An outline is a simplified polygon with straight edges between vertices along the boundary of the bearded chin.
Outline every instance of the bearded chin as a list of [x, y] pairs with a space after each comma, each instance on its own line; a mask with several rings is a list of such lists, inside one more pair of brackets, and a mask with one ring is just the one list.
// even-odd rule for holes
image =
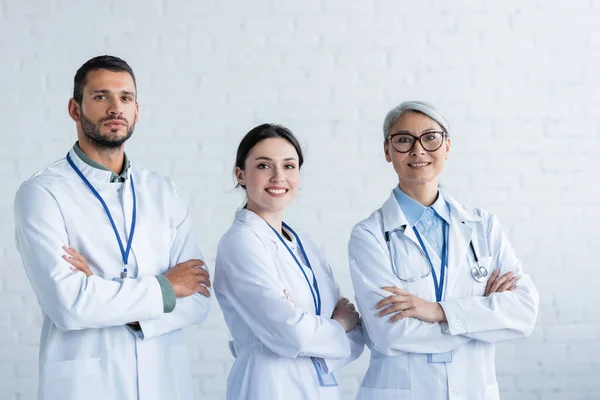
[[100, 128], [101, 124], [96, 125], [89, 119], [82, 114], [81, 119], [81, 124], [82, 130], [87, 139], [97, 148], [105, 150], [112, 150], [120, 148], [132, 135], [134, 131], [135, 124], [128, 126], [128, 130], [126, 136], [120, 136], [116, 134], [101, 135]]

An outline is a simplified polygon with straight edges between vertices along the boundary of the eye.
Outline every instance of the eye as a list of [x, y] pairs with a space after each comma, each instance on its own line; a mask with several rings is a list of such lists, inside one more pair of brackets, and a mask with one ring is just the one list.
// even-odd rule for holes
[[284, 164], [284, 169], [294, 169], [297, 167], [293, 164], [286, 164], [285, 166]]
[[428, 133], [430, 134], [425, 134], [423, 138], [426, 141], [434, 141], [438, 140], [439, 136], [438, 135], [440, 134], [436, 133]]
[[94, 99], [99, 100], [105, 100], [106, 98], [106, 96], [104, 95], [98, 95], [94, 96]]
[[409, 136], [404, 135], [400, 135], [395, 137], [395, 141], [398, 143], [410, 143], [412, 142], [412, 138]]
[[133, 98], [129, 96], [126, 96], [121, 99], [125, 102], [129, 102], [133, 101]]
[[266, 169], [271, 167], [266, 163], [261, 163], [257, 165], [257, 168], [260, 169]]

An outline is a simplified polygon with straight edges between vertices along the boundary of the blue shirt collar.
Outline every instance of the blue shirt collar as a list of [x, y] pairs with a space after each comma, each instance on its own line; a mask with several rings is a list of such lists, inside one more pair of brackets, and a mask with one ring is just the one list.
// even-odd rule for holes
[[[428, 208], [420, 204], [409, 196], [397, 186], [392, 190], [404, 215], [411, 226], [415, 226]], [[450, 224], [450, 214], [448, 205], [442, 195], [441, 191], [438, 191], [438, 197], [431, 207], [434, 210], [436, 214]]]

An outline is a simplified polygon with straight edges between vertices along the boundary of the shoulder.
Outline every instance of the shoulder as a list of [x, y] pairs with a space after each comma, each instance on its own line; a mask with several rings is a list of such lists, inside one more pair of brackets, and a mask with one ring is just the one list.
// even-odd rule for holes
[[232, 251], [256, 250], [257, 246], [261, 249], [265, 247], [265, 239], [258, 230], [243, 221], [236, 219], [232, 225], [219, 240], [217, 252], [217, 257], [222, 256]]
[[55, 191], [64, 191], [73, 177], [69, 174], [68, 165], [65, 159], [60, 159], [36, 172], [29, 178], [22, 183], [16, 193], [16, 202], [26, 202], [30, 201], [34, 198], [39, 201], [43, 198], [52, 199]]
[[458, 218], [465, 222], [469, 221], [481, 234], [485, 234], [489, 238], [492, 233], [496, 231], [501, 231], [501, 226], [497, 217], [486, 209], [478, 207], [472, 207], [468, 205], [460, 203], [455, 199], [449, 195], [445, 194], [447, 202], [450, 204], [451, 212], [458, 214]]
[[383, 236], [383, 211], [381, 207], [371, 213], [368, 217], [357, 223], [353, 228], [351, 232], [351, 240], [354, 238], [366, 235], [377, 236], [378, 232]]
[[49, 189], [58, 184], [64, 184], [66, 180], [72, 179], [70, 173], [67, 162], [64, 158], [59, 160], [58, 160], [36, 172], [29, 178], [23, 182], [20, 188], [27, 188], [40, 187]]
[[141, 186], [149, 190], [156, 190], [162, 193], [168, 193], [176, 196], [178, 193], [176, 186], [172, 179], [165, 175], [158, 173], [158, 172], [137, 167], [132, 167], [132, 174], [134, 181], [134, 185]]

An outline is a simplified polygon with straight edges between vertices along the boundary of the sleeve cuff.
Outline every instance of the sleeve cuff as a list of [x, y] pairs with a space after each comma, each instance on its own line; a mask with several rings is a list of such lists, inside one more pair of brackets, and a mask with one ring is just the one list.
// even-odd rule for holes
[[157, 275], [156, 278], [160, 285], [162, 295], [163, 303], [163, 312], [168, 313], [172, 312], [175, 308], [176, 304], [176, 298], [175, 293], [172, 286], [167, 278], [163, 275]]
[[440, 324], [443, 332], [448, 333], [452, 335], [458, 335], [468, 332], [467, 326], [466, 319], [463, 311], [457, 301], [446, 301], [444, 302], [438, 302], [443, 309], [446, 316], [447, 321]]

